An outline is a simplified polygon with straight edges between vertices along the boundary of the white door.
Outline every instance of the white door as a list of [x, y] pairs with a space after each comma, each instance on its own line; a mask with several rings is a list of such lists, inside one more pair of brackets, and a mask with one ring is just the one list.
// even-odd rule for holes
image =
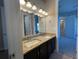
[[8, 42], [8, 46], [9, 54], [10, 59], [23, 59], [22, 48], [22, 44], [21, 43], [23, 34], [22, 36], [22, 29], [23, 31], [22, 24], [22, 19], [20, 17], [20, 9], [19, 0], [4, 0], [5, 16], [6, 22], [7, 34]]

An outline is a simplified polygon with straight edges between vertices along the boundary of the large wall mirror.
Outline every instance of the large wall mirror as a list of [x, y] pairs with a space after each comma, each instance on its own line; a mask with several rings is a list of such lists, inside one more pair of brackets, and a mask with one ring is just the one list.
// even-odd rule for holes
[[40, 17], [36, 15], [35, 15], [32, 13], [28, 14], [30, 13], [25, 13], [24, 15], [23, 13], [24, 26], [24, 35], [27, 36], [40, 34], [40, 24], [39, 26]]

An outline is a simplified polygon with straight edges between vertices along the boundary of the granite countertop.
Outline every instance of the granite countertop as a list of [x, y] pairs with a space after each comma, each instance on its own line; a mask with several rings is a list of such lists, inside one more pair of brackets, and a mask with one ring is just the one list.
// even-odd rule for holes
[[48, 34], [47, 33], [33, 37], [29, 40], [27, 40], [27, 38], [24, 38], [25, 40], [22, 41], [23, 50], [23, 54], [27, 53], [31, 50], [37, 47], [47, 41], [56, 36], [55, 34]]

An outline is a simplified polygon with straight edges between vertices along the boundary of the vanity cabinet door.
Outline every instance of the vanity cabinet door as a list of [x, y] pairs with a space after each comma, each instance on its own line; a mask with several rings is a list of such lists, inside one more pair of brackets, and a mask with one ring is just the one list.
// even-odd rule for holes
[[56, 37], [52, 38], [52, 39], [48, 41], [48, 56], [49, 56], [53, 53], [56, 48]]
[[37, 48], [33, 50], [24, 55], [24, 59], [39, 59], [39, 56], [38, 52], [39, 54], [39, 49]]
[[47, 48], [47, 42], [45, 43], [40, 46], [39, 55], [41, 56], [38, 58], [43, 59], [48, 59], [48, 55]]
[[48, 41], [48, 46], [47, 44], [48, 48], [48, 56], [50, 56], [51, 55], [53, 50], [52, 46], [52, 42], [53, 40], [52, 39]]
[[54, 44], [52, 44], [55, 51], [56, 47], [56, 36], [55, 38], [54, 36], [53, 41], [52, 43]]

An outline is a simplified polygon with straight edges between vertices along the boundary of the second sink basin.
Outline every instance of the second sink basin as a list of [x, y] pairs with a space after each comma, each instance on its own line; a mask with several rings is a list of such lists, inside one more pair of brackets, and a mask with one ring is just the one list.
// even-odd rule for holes
[[31, 47], [39, 43], [41, 41], [37, 40], [34, 40], [30, 41], [23, 44], [27, 47]]

